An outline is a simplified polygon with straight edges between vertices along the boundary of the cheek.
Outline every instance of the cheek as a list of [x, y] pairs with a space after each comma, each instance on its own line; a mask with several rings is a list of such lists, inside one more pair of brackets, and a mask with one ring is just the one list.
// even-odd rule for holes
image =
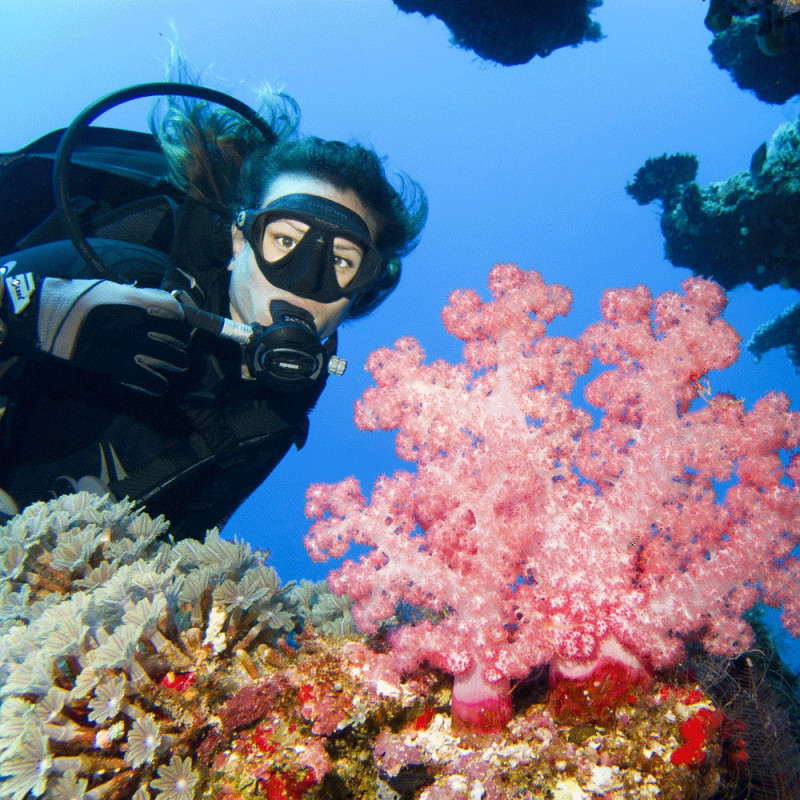
[[343, 299], [334, 303], [326, 304], [322, 313], [316, 316], [317, 327], [321, 338], [326, 338], [334, 332], [343, 319], [351, 302], [347, 299]]
[[250, 324], [257, 322], [268, 324], [272, 321], [263, 311], [269, 307], [269, 301], [275, 293], [274, 288], [268, 283], [250, 257], [248, 249], [232, 262], [229, 293], [231, 313], [234, 320]]
[[229, 288], [230, 305], [232, 317], [237, 321], [249, 323], [253, 321], [252, 316], [254, 306], [253, 287], [254, 283], [249, 263], [250, 259], [246, 257], [249, 251], [246, 249], [233, 260], [229, 268], [231, 273]]
[[238, 263], [239, 258], [235, 258], [228, 267], [230, 273], [229, 282], [229, 305], [231, 318], [238, 322], [242, 322], [243, 306], [243, 298], [241, 289], [242, 283], [240, 275], [241, 266]]

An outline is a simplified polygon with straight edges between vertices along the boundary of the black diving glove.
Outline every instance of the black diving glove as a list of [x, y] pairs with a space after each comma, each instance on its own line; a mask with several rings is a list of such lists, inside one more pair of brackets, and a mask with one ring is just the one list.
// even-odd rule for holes
[[44, 278], [37, 290], [36, 329], [37, 349], [93, 372], [106, 375], [131, 388], [150, 395], [161, 396], [168, 390], [168, 374], [187, 371], [189, 361], [186, 350], [191, 337], [191, 329], [178, 302], [167, 292], [100, 280]]

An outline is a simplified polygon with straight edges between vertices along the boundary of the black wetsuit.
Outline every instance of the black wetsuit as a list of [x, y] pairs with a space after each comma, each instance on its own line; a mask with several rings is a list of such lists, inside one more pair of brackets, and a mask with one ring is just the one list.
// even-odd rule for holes
[[[150, 514], [165, 514], [176, 537], [203, 537], [207, 528], [221, 525], [269, 474], [293, 444], [301, 448], [308, 433], [308, 415], [324, 386], [324, 378], [309, 390], [284, 394], [271, 391], [259, 382], [242, 377], [240, 346], [197, 330], [189, 347], [190, 370], [171, 377], [169, 391], [161, 398], [144, 395], [101, 376], [9, 342], [0, 347], [0, 487], [20, 506], [82, 488], [108, 490], [119, 500], [126, 496], [144, 505]], [[189, 292], [200, 307], [228, 316], [228, 251], [193, 251], [209, 213], [188, 201], [174, 224], [152, 223], [137, 208], [135, 218], [113, 212], [111, 222], [92, 234], [107, 237], [110, 231], [137, 231], [134, 235], [117, 237], [150, 247], [158, 239], [170, 252], [167, 276], [125, 274], [124, 281], [169, 289], [195, 287], [195, 276], [204, 291]], [[134, 136], [136, 181], [131, 183], [146, 198], [154, 189], [143, 180], [163, 166], [162, 156], [145, 135], [92, 129], [92, 141], [99, 149], [127, 145]], [[23, 167], [29, 171], [14, 180], [20, 191], [3, 199], [9, 213], [21, 215], [45, 192], [49, 164], [9, 154], [2, 166], [7, 172]], [[1, 237], [4, 252], [52, 240], [49, 200], [31, 221], [39, 226], [23, 240], [13, 232]], [[89, 167], [75, 180], [81, 189], [94, 193], [97, 152], [89, 149], [83, 157]], [[104, 206], [111, 191], [120, 192], [121, 180], [101, 174]], [[38, 277], [66, 277], [61, 264], [38, 271]], [[50, 135], [26, 149], [51, 153]], [[97, 277], [88, 269], [70, 272], [69, 277]], [[169, 204], [184, 200], [172, 193]], [[141, 234], [143, 226], [159, 233]], [[35, 192], [26, 202], [25, 191]]]
[[118, 499], [126, 497], [142, 502], [151, 515], [163, 513], [171, 522], [171, 532], [178, 537], [202, 537], [208, 527], [221, 526], [276, 466], [293, 443], [301, 448], [307, 435], [309, 412], [319, 392], [284, 395], [269, 392], [259, 383], [241, 378], [240, 347], [198, 332], [190, 345], [191, 365], [189, 372], [173, 379], [169, 392], [161, 399], [148, 396], [54, 359], [33, 359], [13, 365], [0, 382], [0, 391], [8, 400], [0, 425], [0, 485], [20, 506], [68, 492], [103, 485]]

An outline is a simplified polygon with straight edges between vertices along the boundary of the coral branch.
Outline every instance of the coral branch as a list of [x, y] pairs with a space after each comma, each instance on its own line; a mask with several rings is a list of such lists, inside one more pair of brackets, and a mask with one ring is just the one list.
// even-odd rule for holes
[[[368, 548], [358, 563], [348, 561], [328, 578], [333, 591], [353, 598], [353, 618], [363, 631], [374, 631], [403, 601], [424, 611], [418, 624], [394, 630], [391, 641], [397, 664], [408, 671], [424, 661], [455, 675], [457, 688], [468, 678], [470, 704], [496, 703], [497, 687], [546, 663], [568, 677], [584, 677], [610, 661], [632, 676], [679, 662], [686, 639], [697, 638], [712, 653], [734, 655], [751, 643], [751, 631], [741, 616], [759, 600], [783, 609], [785, 624], [800, 635], [800, 599], [793, 589], [800, 577], [800, 563], [791, 551], [800, 541], [800, 494], [797, 490], [800, 420], [784, 395], [769, 393], [748, 410], [730, 395], [712, 395], [705, 380], [710, 370], [727, 368], [739, 355], [739, 335], [720, 317], [727, 299], [718, 284], [696, 278], [685, 281], [681, 290], [653, 298], [645, 287], [605, 292], [601, 318], [578, 339], [548, 336], [547, 324], [570, 309], [571, 293], [513, 265], [498, 265], [490, 274], [491, 301], [484, 303], [474, 291], [454, 292], [442, 315], [447, 330], [465, 342], [462, 364], [424, 363], [424, 352], [412, 337], [372, 354], [367, 363], [375, 381], [357, 404], [355, 419], [362, 430], [396, 429], [397, 452], [417, 469], [379, 478], [367, 500], [352, 477], [336, 485], [312, 485], [307, 494], [307, 513], [314, 521], [306, 542], [313, 558], [341, 557], [353, 543]], [[583, 392], [594, 413], [571, 401], [577, 379], [587, 373], [594, 359], [603, 367]]]

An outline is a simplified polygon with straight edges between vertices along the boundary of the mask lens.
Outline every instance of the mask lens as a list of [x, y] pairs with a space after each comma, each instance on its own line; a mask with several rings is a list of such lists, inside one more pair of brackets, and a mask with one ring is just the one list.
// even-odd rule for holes
[[269, 220], [265, 216], [261, 240], [261, 253], [265, 261], [269, 263], [275, 263], [284, 257], [300, 243], [309, 229], [309, 225], [299, 220], [284, 218]]
[[364, 250], [357, 242], [338, 236], [333, 243], [333, 264], [338, 285], [343, 289], [349, 287], [358, 276], [364, 259]]

